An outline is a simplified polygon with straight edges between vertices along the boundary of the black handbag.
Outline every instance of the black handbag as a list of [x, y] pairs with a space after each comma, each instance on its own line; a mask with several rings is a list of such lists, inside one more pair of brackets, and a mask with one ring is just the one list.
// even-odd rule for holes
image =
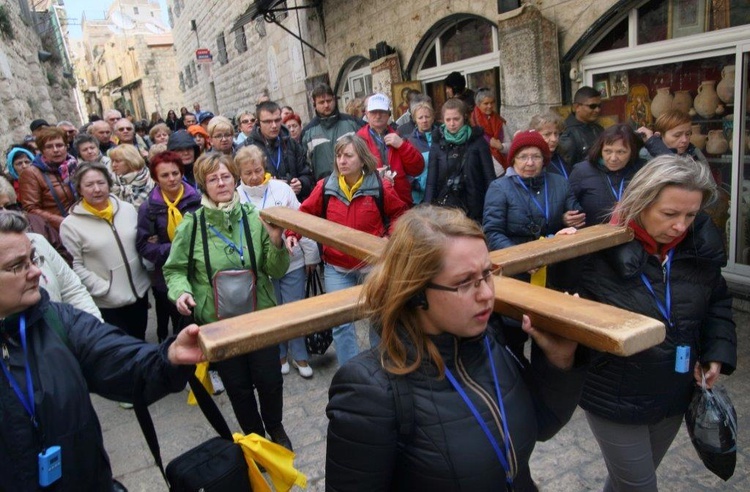
[[172, 492], [244, 492], [252, 490], [248, 474], [248, 466], [241, 447], [233, 442], [232, 435], [226, 422], [219, 409], [198, 379], [191, 373], [189, 383], [200, 408], [219, 436], [211, 439], [180, 455], [168, 464], [165, 471], [161, 458], [158, 440], [150, 414], [143, 398], [143, 378], [138, 376], [134, 395], [134, 410], [140, 426], [156, 464]]
[[[323, 355], [331, 345], [333, 341], [332, 329], [328, 329], [307, 335], [306, 334], [305, 341], [306, 348], [309, 354], [319, 355]], [[313, 297], [317, 295], [321, 295], [325, 293], [320, 276], [319, 269], [317, 268], [307, 277], [306, 286], [305, 298]]]

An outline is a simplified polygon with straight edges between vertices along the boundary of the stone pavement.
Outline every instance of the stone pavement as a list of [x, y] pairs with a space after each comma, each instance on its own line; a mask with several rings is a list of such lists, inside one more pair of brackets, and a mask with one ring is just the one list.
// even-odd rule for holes
[[[737, 410], [740, 438], [735, 475], [725, 483], [706, 470], [696, 453], [683, 426], [657, 472], [661, 491], [750, 491], [749, 445], [750, 409], [750, 312], [735, 310], [735, 320], [738, 326], [739, 368], [732, 377], [720, 379], [728, 388]], [[311, 363], [315, 373], [311, 380], [303, 380], [294, 368], [284, 379], [284, 424], [296, 451], [295, 465], [308, 477], [308, 491], [323, 491], [325, 487], [326, 417], [327, 389], [338, 366], [332, 348], [326, 355], [312, 358]], [[551, 440], [537, 445], [531, 460], [532, 475], [542, 491], [602, 491], [606, 470], [595, 441], [586, 423], [582, 412], [578, 409], [569, 423]], [[111, 460], [114, 474], [131, 492], [166, 490], [166, 486], [155, 466], [132, 411], [119, 408], [116, 403], [92, 396], [101, 422], [106, 446]], [[215, 435], [198, 408], [186, 405], [187, 392], [167, 396], [149, 408], [160, 440], [163, 461], [167, 463], [180, 454]], [[233, 431], [239, 430], [226, 394], [215, 399]], [[358, 327], [361, 348], [368, 346], [365, 325]], [[153, 318], [146, 338], [155, 339]]]

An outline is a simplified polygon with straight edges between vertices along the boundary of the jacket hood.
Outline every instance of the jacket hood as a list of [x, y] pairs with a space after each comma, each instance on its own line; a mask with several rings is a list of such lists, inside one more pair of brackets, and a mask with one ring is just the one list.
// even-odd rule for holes
[[[245, 145], [250, 145], [254, 144], [262, 147], [266, 147], [266, 138], [261, 134], [260, 129], [258, 124], [253, 129], [251, 133], [245, 141]], [[282, 142], [289, 139], [290, 135], [288, 129], [282, 125], [280, 129], [279, 136]], [[276, 147], [276, 139], [268, 141], [268, 147]]]
[[[369, 173], [364, 176], [363, 182], [359, 189], [357, 189], [352, 198], [352, 200], [361, 196], [377, 196], [380, 192], [380, 185], [377, 178], [374, 173]], [[325, 185], [323, 190], [325, 194], [334, 195], [340, 200], [345, 203], [349, 203], [349, 202], [339, 185], [338, 175], [332, 174], [330, 179], [326, 179]]]
[[196, 157], [200, 150], [192, 135], [185, 130], [180, 130], [170, 135], [167, 146], [167, 149], [171, 151], [188, 148], [193, 148], [196, 153]]
[[19, 176], [13, 165], [13, 160], [17, 154], [25, 154], [32, 162], [35, 160], [35, 156], [29, 151], [25, 149], [18, 147], [14, 147], [8, 152], [6, 162], [6, 168], [12, 177], [17, 180]]

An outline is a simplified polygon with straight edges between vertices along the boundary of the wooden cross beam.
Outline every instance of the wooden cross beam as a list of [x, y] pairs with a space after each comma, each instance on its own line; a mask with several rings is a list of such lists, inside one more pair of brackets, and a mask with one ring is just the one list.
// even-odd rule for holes
[[[591, 348], [624, 356], [630, 355], [662, 342], [666, 334], [663, 323], [636, 313], [578, 298], [499, 275], [495, 280], [496, 292], [495, 312], [518, 319], [528, 313], [534, 326], [576, 341]], [[362, 318], [359, 312], [361, 287], [347, 289], [204, 325], [201, 329], [200, 341], [207, 358], [212, 361], [224, 359]], [[535, 241], [490, 253], [491, 262], [503, 266], [503, 275], [514, 275], [541, 266], [569, 259], [630, 241], [634, 235], [628, 228], [599, 225], [583, 229], [574, 234]], [[261, 211], [263, 219], [366, 261], [372, 261], [382, 253], [387, 240], [310, 215], [279, 206]]]

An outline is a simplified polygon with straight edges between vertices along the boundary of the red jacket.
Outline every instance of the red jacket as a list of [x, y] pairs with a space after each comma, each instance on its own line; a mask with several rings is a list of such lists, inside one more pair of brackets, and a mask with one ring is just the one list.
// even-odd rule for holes
[[[421, 153], [409, 142], [405, 138], [403, 144], [397, 149], [390, 146], [387, 147], [387, 159], [390, 166], [391, 170], [396, 172], [394, 183], [394, 187], [399, 196], [408, 206], [412, 206], [411, 184], [406, 176], [417, 176], [423, 171], [425, 163]], [[375, 157], [379, 168], [387, 166], [382, 161], [379, 148], [370, 131], [370, 126], [368, 123], [358, 131], [357, 135], [363, 138], [366, 142], [370, 151]], [[386, 133], [397, 133], [392, 128], [388, 127]]]
[[[325, 218], [330, 221], [381, 237], [391, 232], [385, 230], [376, 198], [379, 192], [378, 179], [371, 173], [365, 177], [362, 185], [355, 193], [350, 203], [340, 189], [336, 176], [332, 174], [331, 179], [323, 179], [319, 181], [308, 198], [301, 205], [299, 210], [319, 217], [323, 217], [323, 201], [324, 193], [329, 196]], [[392, 229], [398, 217], [404, 213], [408, 207], [399, 197], [388, 180], [383, 180], [383, 207], [385, 214], [390, 219], [390, 229]], [[360, 268], [364, 265], [362, 261], [324, 244], [323, 246], [323, 260], [332, 265], [348, 269]], [[288, 230], [286, 235], [299, 235]]]

